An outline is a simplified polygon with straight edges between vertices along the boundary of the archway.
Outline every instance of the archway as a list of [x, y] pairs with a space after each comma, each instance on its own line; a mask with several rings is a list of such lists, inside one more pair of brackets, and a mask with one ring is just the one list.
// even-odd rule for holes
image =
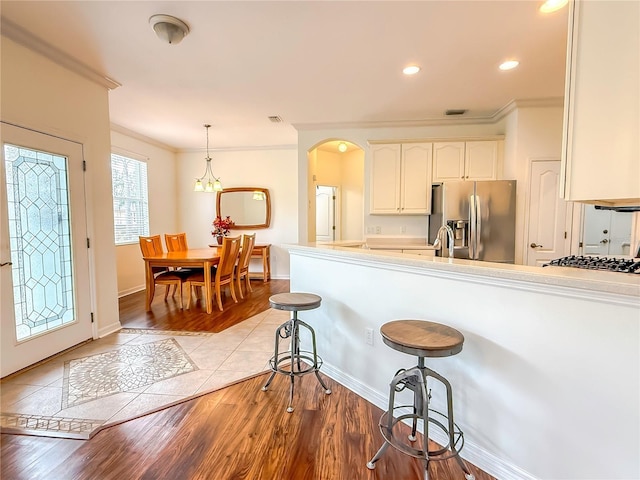
[[[308, 172], [308, 196], [309, 200], [308, 217], [308, 242], [325, 241], [358, 240], [363, 239], [364, 203], [364, 150], [357, 145], [346, 140], [330, 139], [318, 144], [308, 152], [309, 165]], [[329, 215], [322, 215], [319, 219], [317, 213], [328, 214], [329, 208], [333, 208], [334, 228], [332, 232], [321, 231], [321, 237], [317, 237], [317, 222], [322, 220], [323, 226], [322, 230], [333, 227], [323, 223], [329, 220]], [[316, 194], [320, 192], [320, 187], [327, 187], [333, 190], [335, 198], [321, 197], [326, 203], [318, 210], [316, 202]]]

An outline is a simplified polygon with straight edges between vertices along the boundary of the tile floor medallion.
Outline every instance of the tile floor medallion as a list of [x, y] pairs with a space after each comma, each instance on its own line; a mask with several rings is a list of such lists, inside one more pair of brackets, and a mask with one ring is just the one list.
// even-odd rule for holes
[[[45, 436], [87, 439], [102, 429], [191, 399], [265, 372], [269, 369], [268, 362], [272, 354], [275, 328], [289, 318], [290, 312], [269, 309], [219, 333], [165, 331], [124, 328], [113, 334], [66, 352], [19, 374], [0, 381], [0, 432]], [[282, 348], [288, 348], [287, 340], [283, 340]]]
[[198, 369], [174, 338], [139, 345], [125, 346], [116, 350], [65, 362], [64, 369], [62, 407], [65, 408], [118, 393], [134, 390], [157, 382], [193, 371]]

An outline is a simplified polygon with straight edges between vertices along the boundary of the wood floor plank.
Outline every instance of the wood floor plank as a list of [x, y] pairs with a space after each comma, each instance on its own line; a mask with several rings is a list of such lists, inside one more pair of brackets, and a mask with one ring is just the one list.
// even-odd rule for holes
[[[242, 480], [418, 480], [423, 478], [422, 463], [389, 448], [372, 472], [365, 465], [381, 445], [382, 438], [377, 425], [382, 411], [341, 385], [323, 376], [333, 393], [327, 396], [312, 374], [296, 379], [293, 413], [286, 413], [289, 390], [289, 379], [278, 375], [266, 393], [260, 390], [267, 378], [265, 374], [183, 403], [103, 430], [88, 441], [7, 435], [0, 436], [0, 478], [14, 480]], [[144, 311], [144, 295], [136, 294], [120, 299], [121, 319], [124, 327], [208, 331], [220, 331], [268, 308], [268, 296], [289, 290], [288, 281], [273, 280], [265, 284], [254, 282], [254, 293], [228, 308], [209, 317], [201, 312], [181, 312], [172, 298], [165, 303], [160, 295], [154, 301], [151, 314]], [[458, 480], [465, 477], [453, 459], [430, 464], [431, 480]], [[491, 476], [470, 465], [477, 480], [494, 480]]]

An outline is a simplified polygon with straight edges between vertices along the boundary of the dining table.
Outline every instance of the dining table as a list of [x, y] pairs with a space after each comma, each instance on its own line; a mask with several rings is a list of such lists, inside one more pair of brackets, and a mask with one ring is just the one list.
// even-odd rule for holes
[[206, 310], [209, 315], [212, 311], [212, 291], [211, 286], [212, 282], [211, 267], [219, 263], [222, 246], [217, 246], [212, 248], [206, 248], [190, 249], [181, 251], [167, 252], [158, 255], [143, 257], [145, 264], [146, 294], [146, 310], [151, 311], [151, 304], [155, 291], [154, 275], [153, 271], [155, 267], [178, 268], [178, 267], [189, 268], [204, 268], [205, 296]]

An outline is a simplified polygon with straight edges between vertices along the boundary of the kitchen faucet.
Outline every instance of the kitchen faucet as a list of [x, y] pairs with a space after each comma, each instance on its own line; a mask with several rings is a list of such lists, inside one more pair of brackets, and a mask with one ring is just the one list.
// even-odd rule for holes
[[436, 238], [434, 242], [434, 248], [441, 251], [441, 257], [443, 250], [444, 246], [441, 241], [440, 238], [442, 232], [446, 231], [448, 237], [449, 253], [449, 257], [452, 258], [454, 257], [454, 234], [452, 228], [448, 224], [444, 224], [446, 225], [441, 226], [436, 234]]

